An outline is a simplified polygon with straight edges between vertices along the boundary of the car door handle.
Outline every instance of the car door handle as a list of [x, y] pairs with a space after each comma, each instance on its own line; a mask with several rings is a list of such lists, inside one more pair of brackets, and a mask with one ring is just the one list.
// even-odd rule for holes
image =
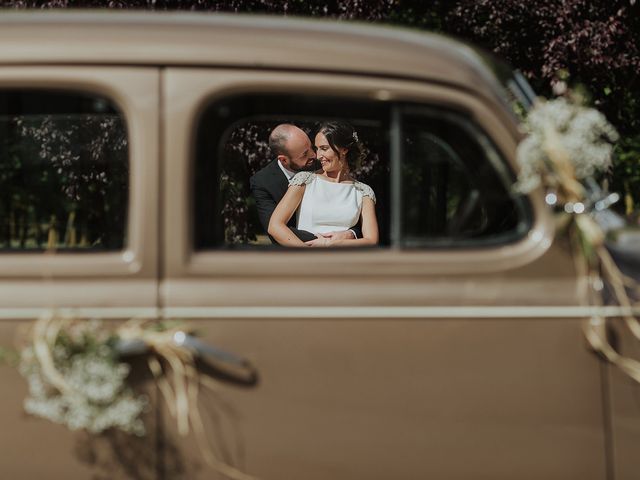
[[219, 362], [228, 363], [235, 366], [243, 367], [249, 364], [248, 360], [242, 358], [234, 354], [221, 349], [212, 345], [206, 343], [194, 336], [178, 330], [174, 335], [173, 339], [177, 346], [181, 346], [190, 350], [201, 358], [211, 358]]
[[[237, 355], [207, 343], [194, 336], [183, 331], [176, 331], [172, 339], [177, 346], [185, 348], [192, 352], [196, 358], [200, 367], [211, 375], [231, 382], [249, 386], [257, 385], [258, 377], [257, 371], [250, 361]], [[129, 340], [119, 339], [115, 347], [122, 357], [149, 353], [150, 347], [141, 339]]]

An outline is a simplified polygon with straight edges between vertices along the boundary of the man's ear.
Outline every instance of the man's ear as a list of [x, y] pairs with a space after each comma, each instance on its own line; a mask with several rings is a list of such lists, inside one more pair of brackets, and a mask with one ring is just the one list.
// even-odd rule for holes
[[287, 156], [283, 155], [278, 155], [277, 158], [280, 162], [285, 168], [289, 168], [289, 159]]

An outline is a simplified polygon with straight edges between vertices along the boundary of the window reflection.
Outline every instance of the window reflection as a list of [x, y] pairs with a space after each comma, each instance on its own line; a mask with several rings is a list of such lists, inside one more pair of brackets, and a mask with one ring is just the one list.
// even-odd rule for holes
[[124, 247], [128, 191], [128, 147], [126, 127], [122, 117], [108, 100], [102, 97], [70, 93], [23, 90], [5, 90], [0, 93], [0, 216], [0, 247], [7, 251], [27, 251], [51, 248], [67, 250], [116, 250]]

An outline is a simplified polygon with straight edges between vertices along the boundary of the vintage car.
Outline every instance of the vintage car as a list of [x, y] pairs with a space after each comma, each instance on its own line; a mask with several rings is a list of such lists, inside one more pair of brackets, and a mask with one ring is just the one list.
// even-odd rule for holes
[[[534, 99], [524, 79], [490, 56], [451, 38], [393, 28], [253, 16], [93, 12], [3, 13], [0, 17], [0, 212], [0, 342], [7, 347], [38, 317], [51, 311], [87, 320], [96, 318], [117, 324], [133, 317], [186, 320], [198, 330], [201, 353], [225, 351], [216, 361], [252, 365], [252, 375], [201, 366], [218, 386], [198, 399], [211, 445], [218, 458], [260, 479], [565, 479], [596, 480], [637, 478], [640, 467], [640, 409], [638, 385], [592, 353], [580, 328], [591, 313], [584, 296], [585, 278], [574, 261], [569, 240], [556, 226], [541, 189], [527, 196], [514, 192], [516, 148], [522, 137], [519, 116]], [[319, 121], [343, 119], [354, 125], [370, 154], [354, 173], [376, 191], [381, 244], [371, 249], [289, 249], [272, 246], [259, 222], [248, 184], [250, 176], [272, 159], [266, 147], [269, 130], [281, 122], [293, 122], [312, 134]], [[147, 436], [136, 438], [115, 432], [92, 436], [23, 414], [27, 385], [16, 369], [1, 366], [0, 471], [2, 478], [160, 478], [225, 478], [204, 461], [192, 436], [180, 436], [142, 357], [133, 371], [138, 387], [148, 392], [153, 405], [146, 414]], [[615, 330], [619, 350], [638, 353], [625, 330]]]

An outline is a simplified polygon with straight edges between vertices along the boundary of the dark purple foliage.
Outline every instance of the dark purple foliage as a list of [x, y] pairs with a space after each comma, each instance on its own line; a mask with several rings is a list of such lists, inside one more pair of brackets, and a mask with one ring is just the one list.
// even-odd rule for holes
[[525, 73], [543, 93], [550, 94], [550, 88], [560, 75], [568, 75], [571, 83], [578, 82], [587, 87], [596, 105], [604, 111], [623, 133], [637, 129], [635, 113], [628, 110], [626, 92], [638, 92], [640, 88], [638, 77], [640, 70], [640, 25], [637, 6], [632, 6], [630, 0], [569, 0], [562, 2], [551, 0], [538, 0], [526, 2], [515, 0], [461, 0], [449, 13], [449, 31], [488, 48]]
[[225, 0], [221, 1], [199, 0], [99, 0], [10, 0], [2, 2], [3, 6], [19, 8], [106, 8], [164, 10], [214, 11], [238, 13], [245, 12], [316, 16], [344, 19], [354, 19], [372, 21], [383, 20], [389, 16], [392, 10], [397, 4], [398, 0], [344, 0], [322, 1], [290, 0]]
[[618, 147], [612, 179], [612, 189], [626, 194], [628, 214], [632, 208], [637, 210], [640, 202], [640, 3], [633, 0], [567, 0], [560, 2], [553, 0], [458, 0], [447, 15], [446, 30], [491, 50], [525, 73], [540, 93], [550, 97], [553, 85], [560, 78], [567, 78], [569, 84], [580, 84], [586, 89], [594, 105], [603, 112], [623, 135]]

